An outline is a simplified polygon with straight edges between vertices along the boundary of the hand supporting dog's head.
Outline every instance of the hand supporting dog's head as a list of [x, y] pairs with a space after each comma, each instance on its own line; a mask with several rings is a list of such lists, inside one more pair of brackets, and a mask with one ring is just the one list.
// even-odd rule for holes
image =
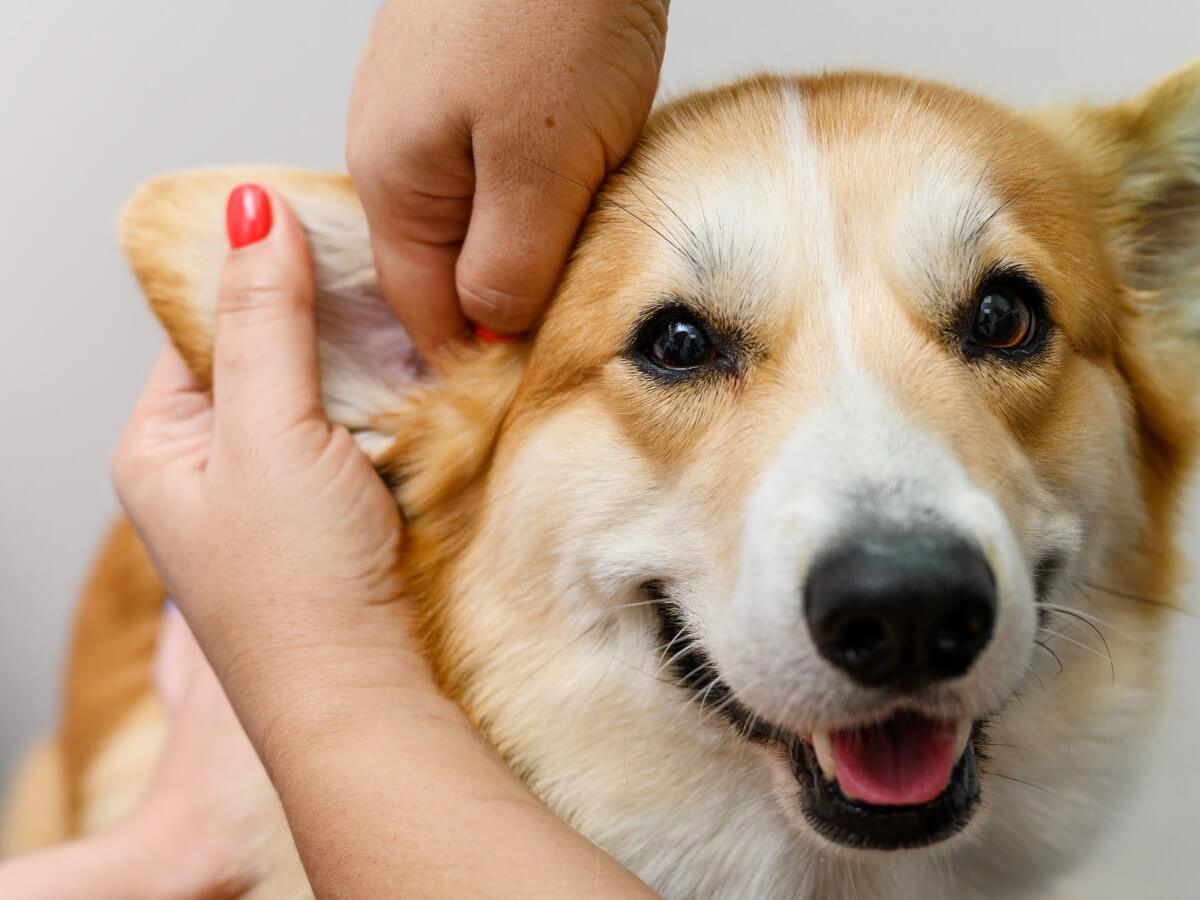
[[[430, 652], [441, 677], [517, 770], [557, 810], [666, 893], [762, 896], [829, 891], [851, 858], [860, 889], [922, 883], [925, 896], [1026, 884], [1062, 862], [1135, 763], [1131, 741], [1154, 697], [1153, 659], [1172, 582], [1172, 516], [1191, 448], [1200, 341], [1200, 66], [1193, 66], [1128, 104], [1022, 117], [945, 87], [869, 75], [747, 81], [662, 108], [628, 162], [603, 188], [545, 322], [530, 343], [459, 351], [435, 383], [415, 385], [412, 351], [378, 295], [363, 215], [345, 178], [283, 171], [221, 171], [169, 177], [144, 188], [124, 214], [123, 243], [155, 310], [200, 378], [208, 377], [225, 192], [242, 179], [270, 182], [294, 205], [314, 244], [326, 409], [354, 431], [394, 489], [408, 521], [408, 579], [425, 613]], [[906, 848], [883, 864], [868, 850]]]

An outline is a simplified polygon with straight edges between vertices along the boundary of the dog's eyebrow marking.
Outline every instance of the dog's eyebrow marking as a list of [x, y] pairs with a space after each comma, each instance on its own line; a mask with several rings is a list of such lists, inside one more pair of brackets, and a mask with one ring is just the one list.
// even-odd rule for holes
[[685, 230], [693, 243], [697, 245], [704, 244], [695, 230], [687, 223], [673, 206], [669, 204], [663, 196], [637, 171], [636, 167], [631, 167], [629, 171], [632, 176], [648, 190]]
[[688, 260], [698, 270], [702, 268], [701, 262], [694, 253], [670, 238], [664, 231], [652, 224], [625, 205], [618, 201], [610, 195], [606, 195], [599, 198], [599, 202], [606, 202], [621, 210], [648, 228]]
[[955, 239], [960, 245], [967, 247], [976, 243], [981, 233], [999, 213], [1003, 211], [1004, 206], [1002, 201], [990, 214], [982, 214], [983, 203], [992, 198], [989, 181], [989, 175], [995, 160], [994, 153], [980, 169], [971, 189], [961, 200], [958, 211], [953, 220], [956, 224], [955, 231]]
[[[963, 243], [967, 245], [974, 245], [978, 243], [981, 236], [991, 223], [1001, 214], [1017, 202], [1034, 194], [1053, 180], [1053, 176], [1048, 176], [1010, 193], [999, 201], [995, 206], [980, 222], [972, 232], [963, 239]], [[981, 178], [985, 177], [986, 172]]]
[[1001, 264], [1018, 264], [999, 246], [1004, 235], [1013, 236], [1018, 226], [1005, 215], [1014, 204], [1038, 190], [1046, 181], [1015, 187], [994, 183], [991, 159], [970, 173], [955, 165], [957, 157], [934, 161], [917, 173], [906, 199], [900, 201], [896, 222], [904, 238], [897, 245], [899, 269], [918, 298], [930, 310], [956, 307], [966, 294], [972, 293], [988, 273]]

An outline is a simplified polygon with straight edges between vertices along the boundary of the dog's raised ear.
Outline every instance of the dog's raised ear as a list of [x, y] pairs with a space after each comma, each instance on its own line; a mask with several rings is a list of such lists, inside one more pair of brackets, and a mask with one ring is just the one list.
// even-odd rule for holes
[[218, 287], [227, 246], [224, 225], [225, 202], [231, 189], [241, 182], [258, 182], [273, 187], [286, 199], [307, 232], [313, 257], [323, 397], [329, 418], [350, 428], [368, 454], [377, 459], [390, 445], [392, 434], [383, 423], [403, 405], [405, 395], [423, 373], [421, 361], [402, 326], [391, 313], [379, 291], [365, 217], [347, 176], [282, 169], [221, 169], [163, 176], [141, 188], [126, 205], [119, 222], [122, 247], [153, 309], [202, 385], [209, 385]]
[[1062, 137], [1066, 147], [1081, 163], [1097, 190], [1101, 209], [1125, 283], [1152, 312], [1157, 335], [1196, 360], [1200, 358], [1200, 64], [1199, 60], [1164, 79], [1135, 99], [1110, 106], [1047, 111], [1038, 117]]

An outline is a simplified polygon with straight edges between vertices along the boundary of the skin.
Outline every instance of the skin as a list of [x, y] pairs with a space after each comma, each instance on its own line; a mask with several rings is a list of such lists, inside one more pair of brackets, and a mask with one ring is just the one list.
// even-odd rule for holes
[[464, 331], [469, 319], [503, 335], [529, 331], [538, 321], [597, 187], [626, 154], [650, 112], [665, 47], [668, 0], [439, 0], [435, 2], [392, 0], [380, 9], [358, 68], [350, 108], [347, 154], [349, 171], [366, 210], [383, 291], [419, 349], [428, 356]]
[[243, 857], [240, 848], [253, 838], [253, 823], [240, 816], [228, 797], [240, 784], [235, 773], [252, 772], [256, 753], [239, 725], [220, 684], [178, 612], [170, 608], [165, 617], [155, 659], [155, 685], [171, 721], [170, 736], [157, 773], [144, 799], [130, 816], [111, 831], [23, 856], [0, 866], [0, 895], [38, 900], [69, 900], [89, 898], [120, 900], [195, 900], [238, 895], [255, 881], [254, 860]]
[[[114, 458], [113, 475], [119, 495], [213, 667], [279, 793], [316, 896], [653, 896], [636, 878], [550, 813], [480, 738], [459, 708], [439, 692], [415, 637], [396, 573], [401, 531], [394, 501], [348, 433], [326, 422], [319, 395], [310, 259], [302, 229], [278, 196], [271, 194], [275, 225], [264, 239], [229, 254], [220, 290], [211, 397], [198, 387], [174, 349], [161, 354]], [[388, 779], [377, 777], [382, 759], [388, 759]]]

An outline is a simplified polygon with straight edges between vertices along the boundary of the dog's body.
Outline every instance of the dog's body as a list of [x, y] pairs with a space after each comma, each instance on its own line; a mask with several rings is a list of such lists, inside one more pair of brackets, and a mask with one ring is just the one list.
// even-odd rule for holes
[[[546, 321], [530, 346], [492, 347], [449, 362], [436, 384], [417, 388], [396, 327], [382, 316], [362, 214], [344, 177], [282, 172], [194, 174], [151, 184], [126, 211], [123, 241], [154, 307], [199, 378], [208, 379], [224, 193], [247, 176], [278, 186], [310, 231], [317, 266], [324, 389], [330, 417], [349, 425], [395, 490], [410, 529], [405, 565], [440, 679], [527, 783], [556, 811], [667, 897], [1028, 897], [1068, 866], [1104, 824], [1128, 780], [1159, 695], [1154, 667], [1175, 576], [1172, 522], [1192, 444], [1200, 304], [1200, 68], [1192, 67], [1131, 105], [1026, 119], [945, 87], [863, 74], [749, 81], [661, 109], [631, 159], [605, 188]], [[63, 730], [23, 789], [12, 840], [26, 844], [98, 830], [121, 816], [145, 785], [164, 732], [147, 672], [163, 593], [129, 529], [118, 528], [85, 598], [72, 659]], [[986, 635], [962, 665], [881, 685], [824, 644], [812, 610], [829, 553], [868, 535], [950, 535], [988, 571]], [[957, 740], [954, 772], [927, 764], [942, 799], [901, 802], [847, 746], [846, 735], [904, 726], [933, 748], [945, 722]], [[308, 890], [270, 786], [259, 777], [242, 794], [248, 810], [265, 816], [261, 897], [301, 896]], [[53, 786], [64, 799], [53, 823], [34, 811]], [[1022, 324], [1021, 343], [1001, 346], [998, 333]], [[863, 831], [845, 816], [869, 807]], [[997, 303], [1006, 314], [979, 323]]]

